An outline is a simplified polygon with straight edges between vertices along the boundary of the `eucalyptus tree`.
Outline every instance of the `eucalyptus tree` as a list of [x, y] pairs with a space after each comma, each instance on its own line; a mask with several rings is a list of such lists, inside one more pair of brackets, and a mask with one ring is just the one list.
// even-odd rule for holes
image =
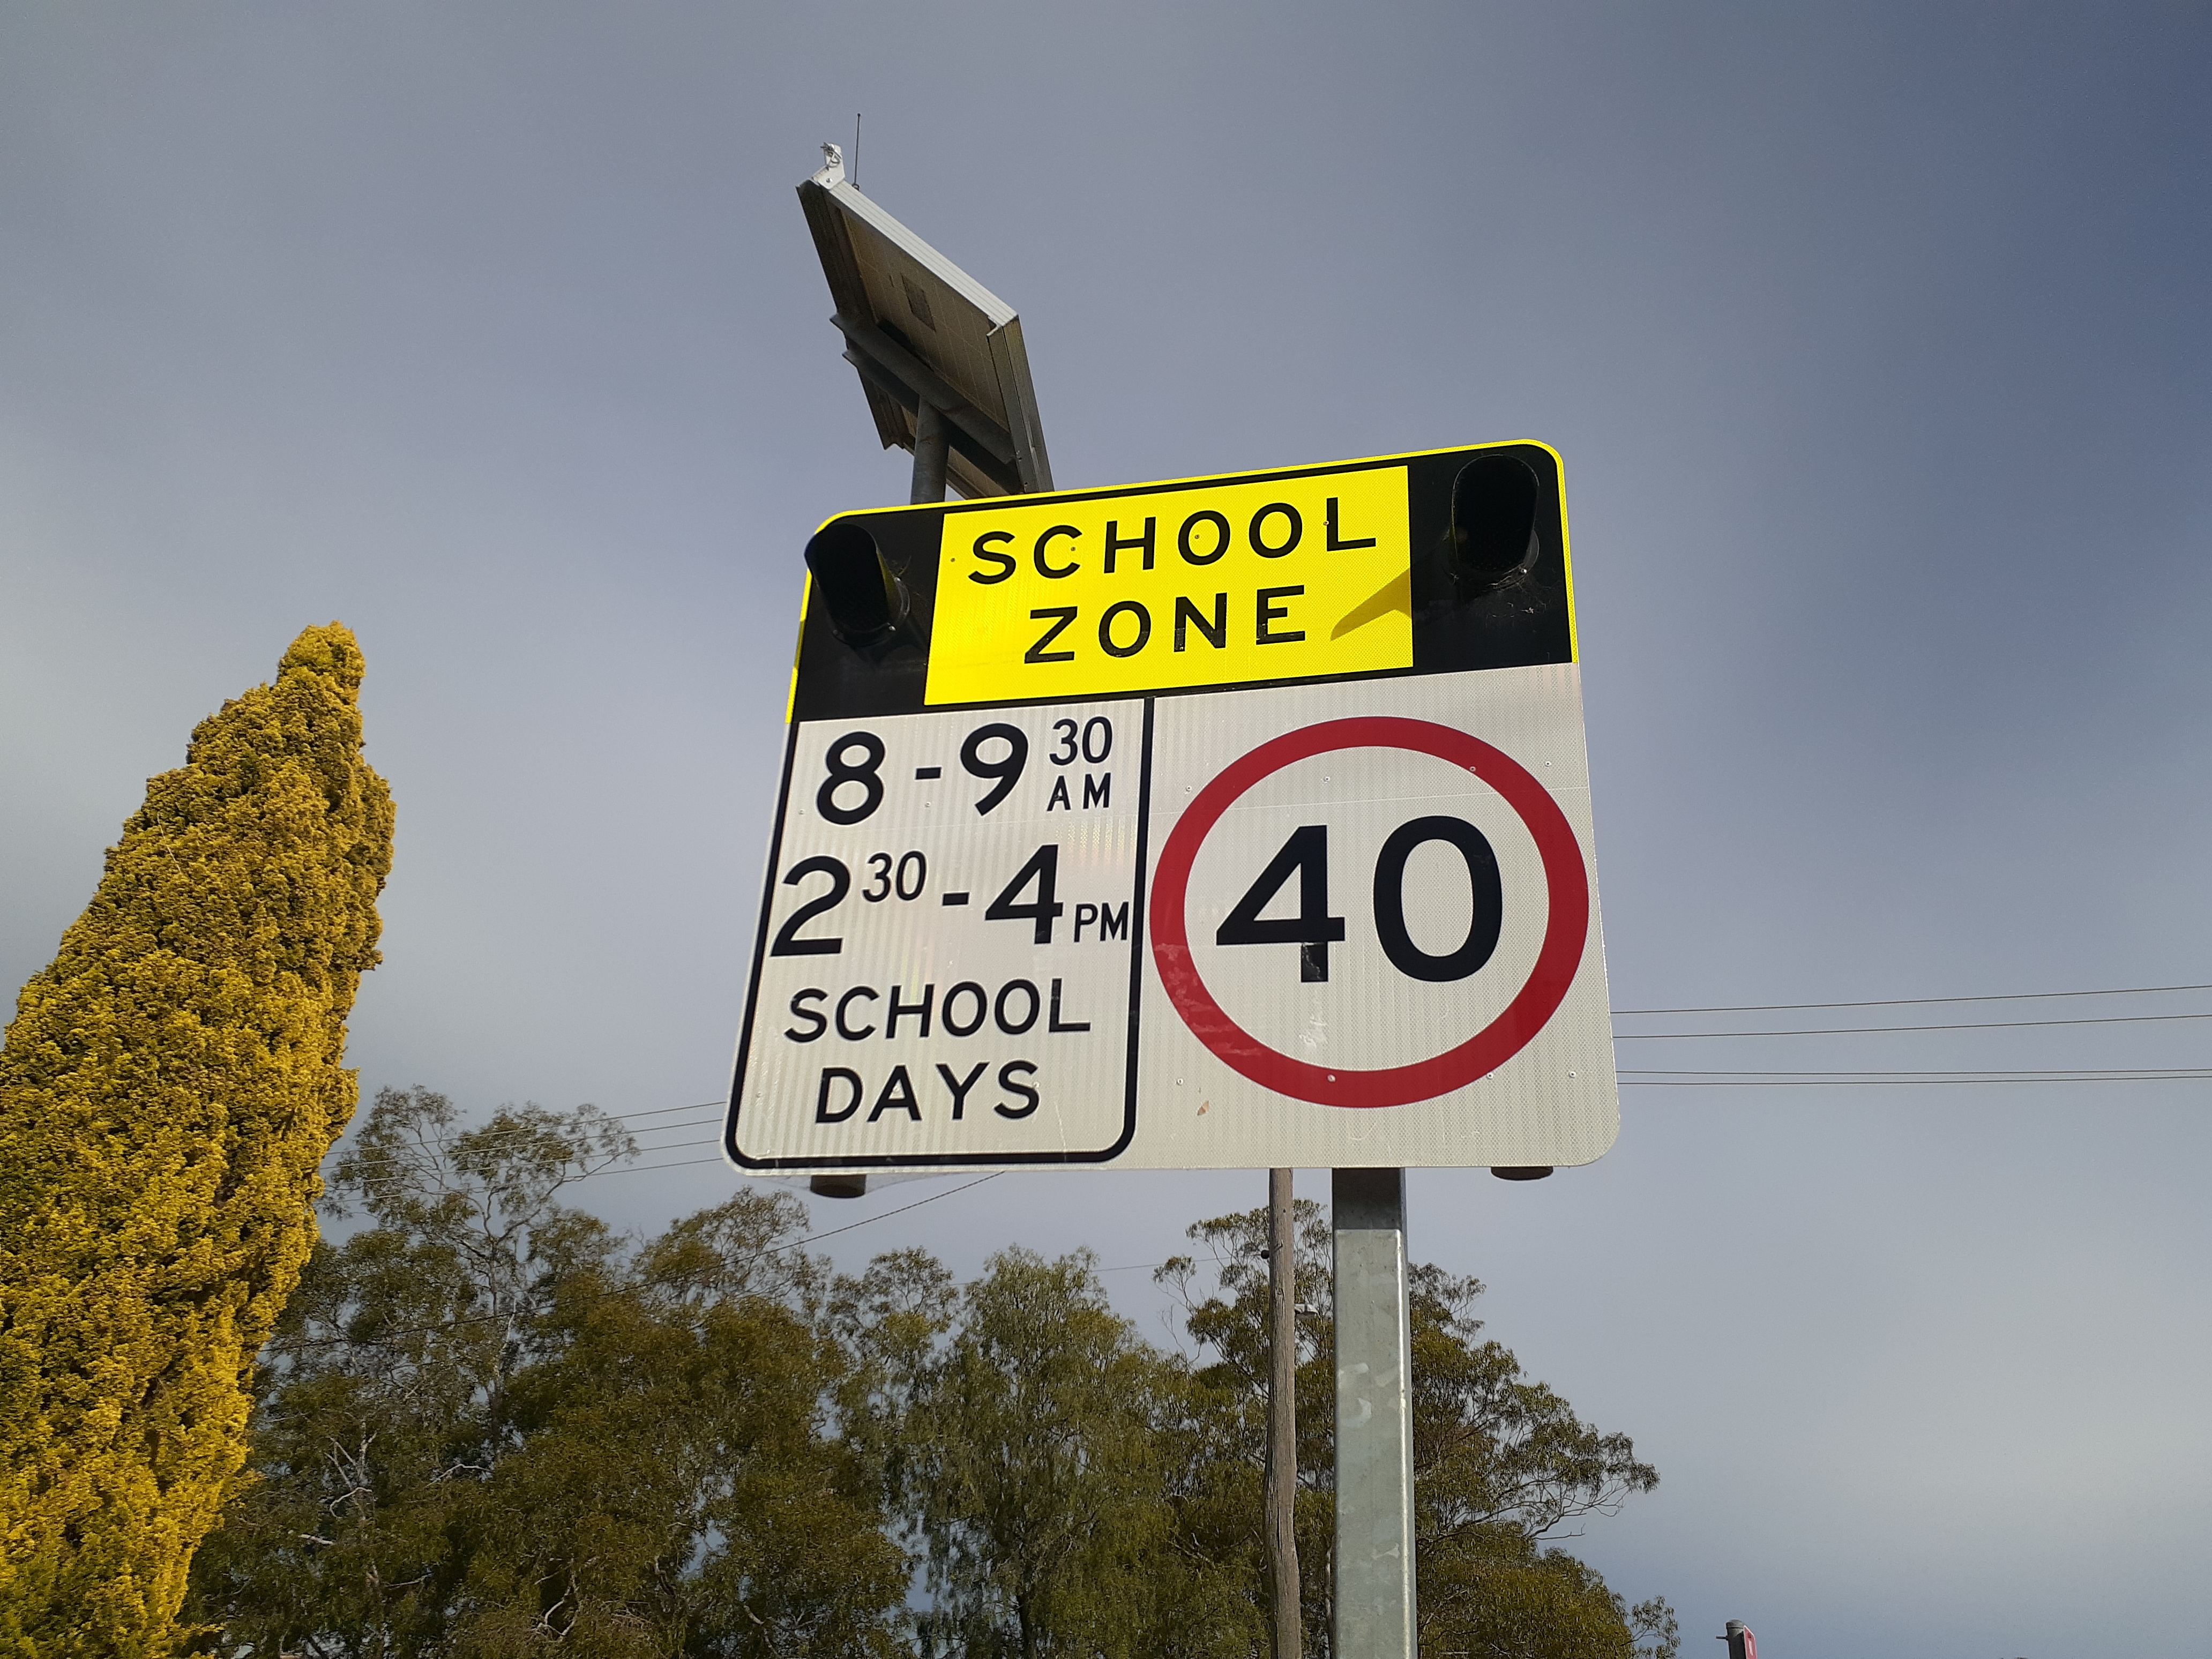
[[635, 1243], [565, 1201], [574, 1183], [632, 1155], [629, 1135], [595, 1109], [507, 1109], [467, 1127], [444, 1096], [386, 1090], [333, 1176], [334, 1195], [372, 1224], [316, 1254], [269, 1355], [248, 1483], [194, 1575], [207, 1650], [330, 1659], [520, 1655], [554, 1645], [579, 1655], [853, 1658], [896, 1652], [908, 1559], [884, 1531], [878, 1489], [860, 1455], [835, 1432], [833, 1401], [848, 1366], [824, 1321], [824, 1269], [802, 1250], [805, 1209], [792, 1195], [746, 1191]]
[[979, 1659], [1249, 1659], [1260, 1627], [1249, 1550], [1211, 1555], [1190, 1516], [1214, 1467], [1210, 1409], [1194, 1396], [1188, 1368], [1147, 1341], [1110, 1307], [1086, 1250], [1054, 1260], [1009, 1249], [952, 1298], [941, 1267], [914, 1253], [884, 1258], [841, 1291], [866, 1368], [867, 1400], [857, 1412], [924, 1568], [930, 1608], [922, 1615], [924, 1650]]
[[[1658, 1485], [1657, 1471], [1637, 1457], [1630, 1437], [1587, 1424], [1556, 1391], [1528, 1377], [1509, 1348], [1484, 1337], [1472, 1310], [1484, 1286], [1428, 1263], [1410, 1268], [1417, 1590], [1423, 1650], [1522, 1659], [1675, 1659], [1674, 1615], [1662, 1598], [1631, 1606], [1556, 1541]], [[1216, 1444], [1256, 1482], [1264, 1462], [1268, 1216], [1264, 1207], [1197, 1223], [1188, 1232], [1200, 1249], [1170, 1261], [1157, 1275], [1176, 1297], [1197, 1358], [1194, 1378], [1219, 1404]], [[1322, 1206], [1303, 1200], [1297, 1205], [1298, 1329], [1298, 1540], [1307, 1650], [1326, 1656], [1330, 1623], [1328, 1562], [1334, 1522], [1334, 1356], [1328, 1224]], [[1255, 1496], [1230, 1522], [1257, 1544], [1261, 1512]]]

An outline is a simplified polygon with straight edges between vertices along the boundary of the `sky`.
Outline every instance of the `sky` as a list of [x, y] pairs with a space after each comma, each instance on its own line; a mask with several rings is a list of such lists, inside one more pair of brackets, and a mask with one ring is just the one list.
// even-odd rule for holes
[[[907, 458], [878, 450], [793, 190], [863, 112], [860, 186], [1021, 312], [1057, 482], [1067, 489], [1532, 437], [1565, 456], [1611, 997], [1618, 1011], [2063, 992], [2210, 982], [2212, 611], [2212, 8], [2199, 4], [747, 5], [0, 2], [0, 981], [19, 987], [89, 896], [116, 830], [207, 712], [268, 675], [301, 626], [343, 618], [366, 650], [368, 751], [399, 804], [384, 950], [350, 1028], [364, 1089], [425, 1083], [482, 1115], [507, 1100], [643, 1113], [724, 1094], [771, 810], [804, 539], [831, 513], [905, 499]], [[1413, 1252], [1486, 1281], [1488, 1329], [1601, 1426], [1629, 1431], [1663, 1484], [1573, 1543], [1628, 1597], [1669, 1596], [1692, 1657], [1734, 1616], [1778, 1659], [2202, 1653], [2202, 1565], [2212, 1553], [2211, 1082], [1949, 1086], [1628, 1087], [1611, 1153], [1537, 1184], [1438, 1170], [1410, 1179]], [[1194, 1220], [1265, 1200], [1256, 1173], [1045, 1173], [909, 1182], [811, 1206], [839, 1262], [920, 1243], [965, 1274], [1004, 1245], [1095, 1249], [1120, 1304], [1164, 1340], [1151, 1273]], [[2201, 1067], [2212, 1025], [2187, 1019], [1923, 1034], [1621, 1042], [1631, 1068]], [[2204, 1012], [2203, 993], [1797, 1016], [1621, 1016], [1620, 1033]], [[717, 1200], [738, 1180], [678, 1113], [650, 1172], [601, 1176], [588, 1201], [641, 1229]]]

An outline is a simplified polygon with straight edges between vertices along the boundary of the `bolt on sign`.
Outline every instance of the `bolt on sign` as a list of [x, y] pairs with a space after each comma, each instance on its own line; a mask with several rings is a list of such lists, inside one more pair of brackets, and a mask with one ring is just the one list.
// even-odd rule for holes
[[735, 1164], [755, 1171], [901, 1168], [1577, 1165], [1608, 1149], [1619, 1121], [1596, 890], [1566, 522], [1557, 454], [1517, 442], [1223, 477], [851, 513], [813, 538], [776, 817], [724, 1142]]

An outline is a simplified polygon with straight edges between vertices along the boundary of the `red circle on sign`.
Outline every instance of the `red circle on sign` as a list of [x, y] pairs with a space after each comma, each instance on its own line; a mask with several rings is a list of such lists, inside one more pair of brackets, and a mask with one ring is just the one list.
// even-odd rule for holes
[[[1323, 722], [1271, 739], [1231, 764], [1200, 792], [1166, 841], [1157, 868], [1150, 918], [1156, 964], [1170, 999], [1199, 1042], [1239, 1073], [1272, 1091], [1320, 1104], [1348, 1108], [1395, 1106], [1430, 1099], [1464, 1086], [1497, 1069], [1534, 1038], [1562, 1003], [1583, 957], [1589, 916], [1589, 882], [1579, 845], [1562, 811], [1534, 776], [1501, 750], [1465, 732], [1434, 723], [1399, 717], [1370, 716]], [[1549, 912], [1544, 938], [1529, 978], [1503, 1012], [1468, 1040], [1437, 1055], [1406, 1066], [1373, 1070], [1327, 1069], [1269, 1048], [1235, 1023], [1206, 988], [1190, 951], [1185, 915], [1188, 884], [1199, 848], [1228, 808], [1257, 783], [1291, 763], [1329, 751], [1352, 748], [1395, 748], [1427, 754], [1472, 773], [1508, 802], [1534, 839], [1545, 874]]]

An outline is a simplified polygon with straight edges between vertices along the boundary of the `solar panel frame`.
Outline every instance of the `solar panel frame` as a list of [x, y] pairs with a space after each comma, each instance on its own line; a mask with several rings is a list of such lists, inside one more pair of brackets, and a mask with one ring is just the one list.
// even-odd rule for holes
[[1019, 318], [1014, 310], [861, 192], [844, 177], [842, 162], [833, 161], [798, 187], [837, 311], [834, 320], [851, 342], [846, 355], [857, 371], [883, 446], [914, 448], [916, 408], [924, 394], [940, 405], [947, 391], [960, 406], [945, 410], [954, 435], [947, 459], [947, 483], [964, 498], [1042, 492], [1054, 486]]

